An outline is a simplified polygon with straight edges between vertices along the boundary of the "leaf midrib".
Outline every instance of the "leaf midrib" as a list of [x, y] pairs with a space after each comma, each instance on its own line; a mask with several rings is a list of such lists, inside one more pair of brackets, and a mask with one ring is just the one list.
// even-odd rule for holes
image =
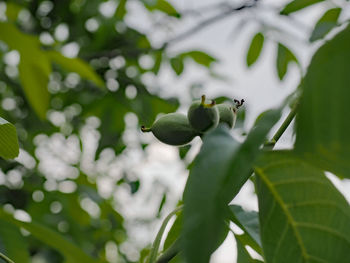
[[260, 177], [270, 191], [273, 196], [274, 197], [276, 202], [280, 205], [281, 208], [284, 212], [286, 216], [287, 221], [290, 225], [296, 238], [297, 242], [300, 247], [302, 255], [302, 256], [305, 260], [305, 262], [308, 262], [309, 257], [306, 251], [300, 234], [297, 228], [297, 225], [289, 211], [287, 207], [284, 203], [282, 199], [274, 187], [272, 183], [270, 183], [263, 171], [262, 169], [256, 167], [255, 170], [256, 170], [256, 174]]

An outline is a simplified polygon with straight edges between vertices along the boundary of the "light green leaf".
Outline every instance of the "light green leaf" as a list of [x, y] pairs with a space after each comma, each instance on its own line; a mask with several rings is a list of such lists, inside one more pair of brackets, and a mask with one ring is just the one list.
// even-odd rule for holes
[[248, 50], [246, 60], [247, 66], [249, 67], [255, 63], [259, 57], [264, 43], [264, 35], [260, 32], [259, 32], [252, 38], [251, 43]]
[[190, 52], [186, 52], [179, 55], [180, 56], [184, 58], [186, 57], [190, 57], [192, 59], [197, 63], [204, 66], [209, 68], [210, 67], [212, 63], [217, 61], [217, 59], [204, 52], [200, 51], [188, 51]]
[[19, 13], [23, 8], [23, 6], [17, 4], [12, 2], [7, 2], [6, 5], [6, 17], [11, 21], [16, 21]]
[[121, 20], [123, 19], [127, 12], [126, 8], [126, 4], [127, 0], [120, 0], [117, 8], [115, 12], [115, 17]]
[[153, 67], [152, 71], [157, 75], [160, 69], [162, 61], [162, 56], [163, 52], [162, 51], [158, 51], [154, 53], [155, 59], [154, 67]]
[[81, 77], [85, 78], [95, 83], [97, 86], [101, 87], [105, 86], [103, 81], [90, 66], [89, 64], [82, 60], [78, 58], [69, 58], [64, 56], [60, 53], [56, 51], [47, 51], [48, 58], [52, 60], [51, 61], [60, 65], [64, 68], [69, 71], [78, 73]]
[[11, 224], [5, 221], [0, 219], [0, 246], [5, 250], [0, 252], [4, 253], [8, 257], [15, 262], [26, 263], [30, 263], [30, 258], [27, 244], [23, 236], [20, 232], [18, 228]]
[[277, 71], [279, 79], [282, 80], [286, 74], [288, 69], [288, 66], [290, 62], [294, 62], [298, 64], [298, 61], [294, 55], [287, 47], [280, 43], [278, 43], [277, 57], [276, 64]]
[[334, 8], [325, 12], [323, 16], [318, 20], [312, 33], [311, 34], [309, 41], [312, 42], [322, 38], [335, 27], [338, 25], [338, 19], [342, 9], [340, 8]]
[[261, 236], [264, 253], [267, 262], [290, 263], [318, 262], [327, 263], [345, 263], [349, 257], [350, 245], [350, 207], [348, 203], [321, 171], [302, 160], [293, 156], [288, 152], [280, 152], [276, 151], [265, 154], [255, 169], [259, 206], [259, 212], [261, 231]]
[[280, 14], [285, 15], [289, 15], [289, 14], [300, 10], [311, 5], [324, 1], [325, 0], [293, 0], [284, 7], [284, 8], [280, 13]]
[[349, 86], [350, 80], [349, 67], [350, 69], [350, 26], [349, 26], [320, 48], [313, 57], [305, 77], [302, 84], [303, 95], [298, 109], [297, 122], [296, 151], [300, 155], [326, 170], [330, 171], [340, 176], [350, 177], [350, 122], [348, 117], [350, 92]]
[[12, 159], [18, 156], [19, 152], [19, 147], [16, 129], [15, 126], [4, 119], [0, 117], [0, 157], [1, 157], [5, 159]]
[[[41, 119], [46, 119], [46, 112], [49, 107], [49, 102], [50, 96], [47, 87], [49, 79], [49, 75], [51, 72], [51, 66], [48, 60], [45, 56], [38, 52], [33, 51], [32, 55], [25, 53], [21, 53], [21, 60], [19, 66], [19, 75], [22, 87], [32, 107]], [[32, 58], [35, 57], [35, 60]]]
[[67, 263], [74, 263], [78, 262], [91, 263], [96, 263], [101, 261], [92, 258], [86, 254], [78, 247], [56, 232], [38, 223], [34, 222], [26, 222], [20, 221], [16, 219], [11, 215], [7, 213], [0, 209], [0, 218], [6, 221], [19, 227], [23, 228], [29, 232], [35, 237], [44, 243], [60, 252], [65, 258]]
[[51, 66], [48, 59], [40, 48], [40, 43], [38, 38], [31, 35], [25, 34], [18, 30], [13, 24], [2, 22], [0, 22], [0, 40], [4, 41], [11, 49], [18, 50], [20, 54], [19, 75], [22, 86], [26, 96], [30, 104], [41, 119], [44, 119], [49, 105], [49, 94], [47, 87], [48, 82], [51, 71]]
[[217, 247], [220, 243], [219, 242], [226, 230], [226, 226], [223, 222], [227, 216], [228, 210], [227, 205], [235, 196], [243, 185], [251, 175], [251, 168], [253, 163], [260, 153], [260, 147], [270, 129], [280, 117], [280, 110], [274, 110], [265, 115], [252, 130], [243, 144], [240, 144], [231, 137], [230, 132], [225, 126], [220, 126], [213, 131], [208, 133], [203, 139], [203, 145], [195, 160], [186, 185], [184, 193], [184, 202], [183, 223], [182, 240], [185, 258], [188, 263], [194, 262], [199, 263], [209, 262], [210, 255]]
[[172, 58], [171, 57], [170, 62], [171, 66], [174, 71], [177, 75], [181, 75], [184, 69], [184, 65], [183, 60], [181, 57], [177, 56]]
[[147, 1], [148, 0], [144, 1], [145, 7], [150, 11], [158, 10], [170, 16], [173, 16], [178, 18], [181, 16], [178, 12], [174, 7], [174, 6], [169, 3], [169, 2], [165, 0], [161, 0]]

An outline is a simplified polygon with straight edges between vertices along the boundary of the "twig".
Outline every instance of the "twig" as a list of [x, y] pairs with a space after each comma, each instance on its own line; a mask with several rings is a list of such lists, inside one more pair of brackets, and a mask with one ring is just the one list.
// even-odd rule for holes
[[279, 128], [273, 136], [271, 140], [268, 142], [264, 144], [264, 148], [274, 148], [275, 145], [280, 138], [288, 127], [294, 118], [297, 112], [298, 107], [299, 103], [297, 101], [297, 104], [296, 102], [288, 115]]
[[253, 0], [252, 2], [243, 4], [240, 6], [236, 7], [232, 7], [225, 11], [215, 15], [208, 18], [206, 18], [201, 21], [196, 25], [184, 32], [167, 41], [163, 44], [163, 48], [164, 47], [171, 45], [197, 33], [202, 30], [208, 26], [225, 18], [236, 12], [240, 11], [244, 9], [251, 8], [255, 6], [259, 0]]

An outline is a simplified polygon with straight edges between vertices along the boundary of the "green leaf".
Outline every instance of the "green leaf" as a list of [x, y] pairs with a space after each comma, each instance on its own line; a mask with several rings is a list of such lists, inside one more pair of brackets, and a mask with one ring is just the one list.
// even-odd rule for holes
[[289, 63], [294, 61], [294, 62], [298, 64], [298, 61], [294, 55], [287, 47], [280, 43], [278, 43], [277, 57], [276, 64], [277, 71], [279, 79], [282, 80], [283, 80], [284, 76], [286, 75]]
[[127, 12], [126, 8], [126, 4], [127, 0], [120, 0], [117, 8], [115, 12], [115, 17], [121, 20], [123, 19]]
[[241, 237], [241, 241], [245, 240], [242, 244], [249, 245], [259, 253], [261, 253], [261, 242], [260, 237], [259, 222], [258, 213], [255, 211], [247, 211], [243, 210], [241, 206], [235, 205], [230, 205], [229, 207], [232, 214], [230, 218], [231, 218], [232, 222], [233, 222], [243, 230], [247, 236], [242, 235], [238, 236]]
[[163, 250], [165, 250], [169, 248], [180, 236], [182, 225], [183, 216], [182, 212], [180, 212], [177, 217], [169, 231], [165, 240]]
[[80, 76], [89, 80], [95, 83], [97, 86], [102, 87], [104, 86], [104, 83], [100, 76], [96, 74], [96, 72], [92, 69], [90, 65], [84, 61], [78, 58], [69, 58], [64, 56], [60, 53], [56, 51], [47, 51], [48, 56], [51, 61], [60, 65], [67, 70], [71, 72], [75, 72], [79, 74]]
[[299, 263], [307, 262], [340, 263], [349, 257], [350, 243], [350, 206], [344, 198], [322, 172], [301, 159], [295, 157], [288, 152], [276, 152], [267, 153], [260, 161], [255, 170], [259, 205], [259, 212], [261, 231], [261, 236], [264, 253], [267, 262]]
[[324, 1], [325, 0], [293, 0], [284, 7], [284, 8], [280, 13], [280, 14], [285, 15], [289, 15], [289, 14], [300, 10], [311, 5]]
[[191, 51], [180, 54], [179, 56], [184, 58], [187, 57], [188, 57], [194, 60], [195, 62], [208, 68], [210, 67], [212, 63], [217, 61], [217, 59], [204, 52], [200, 51]]
[[237, 254], [237, 263], [258, 263], [262, 261], [254, 259], [253, 259], [248, 252], [244, 245], [236, 235]]
[[86, 254], [78, 247], [56, 232], [38, 223], [34, 222], [25, 222], [15, 219], [12, 215], [8, 214], [2, 210], [0, 210], [0, 218], [8, 222], [17, 226], [18, 227], [23, 228], [29, 232], [35, 237], [44, 243], [60, 252], [65, 258], [67, 263], [73, 263], [80, 262], [93, 263], [100, 262], [100, 261], [92, 258]]
[[264, 35], [260, 32], [259, 32], [252, 38], [251, 43], [248, 50], [246, 60], [247, 66], [249, 67], [255, 63], [259, 57], [261, 53], [262, 47], [263, 49], [264, 39]]
[[13, 24], [2, 22], [0, 22], [0, 40], [4, 41], [11, 49], [18, 50], [20, 54], [19, 75], [22, 86], [28, 100], [30, 104], [41, 119], [45, 119], [47, 110], [49, 106], [49, 94], [47, 87], [48, 82], [51, 71], [51, 66], [49, 60], [40, 48], [40, 43], [38, 38], [31, 35], [25, 34], [18, 30]]
[[335, 27], [338, 25], [338, 19], [341, 12], [341, 8], [334, 8], [325, 12], [323, 16], [318, 20], [312, 33], [311, 34], [309, 41], [312, 42], [317, 41], [315, 40], [321, 39], [329, 32]]
[[6, 17], [11, 21], [16, 21], [19, 13], [23, 8], [22, 6], [12, 2], [7, 2], [6, 5]]
[[177, 75], [181, 75], [184, 69], [184, 65], [183, 60], [181, 57], [177, 56], [172, 58], [171, 57], [170, 62], [171, 66], [174, 71]]
[[349, 26], [320, 48], [313, 57], [305, 77], [301, 85], [303, 92], [297, 115], [296, 142], [295, 146], [297, 153], [317, 165], [340, 176], [350, 177], [350, 123], [347, 114], [349, 108], [350, 88], [349, 90], [350, 76], [348, 70], [350, 67], [350, 26]]
[[15, 262], [28, 263], [30, 262], [30, 258], [27, 244], [23, 236], [20, 232], [18, 228], [11, 224], [5, 221], [0, 219], [0, 246], [5, 250], [1, 251], [8, 257]]
[[[19, 66], [19, 75], [21, 83], [30, 104], [37, 114], [41, 119], [46, 119], [46, 111], [48, 110], [50, 97], [47, 87], [49, 79], [49, 75], [51, 72], [51, 66], [48, 60], [45, 56], [38, 52], [32, 52], [35, 53], [31, 55], [26, 53], [21, 55], [21, 60]], [[32, 58], [35, 57], [35, 60]]]
[[158, 232], [154, 242], [149, 256], [148, 263], [152, 263], [156, 260], [162, 237], [166, 227], [171, 218], [175, 215], [182, 210], [182, 206], [180, 206], [178, 207], [170, 213], [167, 216], [163, 221], [163, 222]]
[[209, 262], [210, 255], [217, 248], [220, 239], [226, 229], [224, 222], [228, 212], [227, 204], [233, 199], [250, 176], [252, 171], [251, 168], [253, 163], [260, 153], [260, 146], [265, 140], [267, 134], [271, 128], [280, 117], [280, 110], [274, 110], [265, 115], [252, 130], [243, 144], [240, 144], [231, 137], [230, 132], [225, 126], [220, 126], [213, 131], [208, 133], [203, 139], [203, 145], [195, 160], [186, 185], [184, 193], [184, 206], [182, 240], [185, 258], [189, 263], [194, 262], [198, 263]]
[[182, 16], [178, 13], [178, 12], [174, 7], [174, 6], [169, 3], [169, 2], [165, 0], [161, 0], [149, 1], [145, 0], [147, 1], [144, 1], [145, 6], [149, 11], [153, 11], [157, 10], [162, 12], [170, 16], [173, 16], [178, 18]]
[[161, 65], [163, 52], [161, 51], [162, 50], [158, 51], [154, 53], [155, 57], [155, 61], [152, 71], [157, 75], [160, 69]]
[[12, 159], [18, 156], [19, 152], [19, 147], [16, 129], [15, 126], [4, 119], [0, 117], [0, 157], [1, 157], [5, 159]]

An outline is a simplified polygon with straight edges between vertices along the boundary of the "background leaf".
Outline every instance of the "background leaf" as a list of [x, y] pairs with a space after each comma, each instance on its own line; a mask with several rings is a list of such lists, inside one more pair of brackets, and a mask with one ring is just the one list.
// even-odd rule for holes
[[95, 72], [88, 63], [78, 58], [69, 58], [64, 56], [60, 53], [56, 51], [47, 51], [47, 54], [51, 61], [58, 64], [68, 71], [77, 73], [82, 77], [87, 79], [95, 83], [97, 86], [102, 87], [104, 86], [104, 83], [102, 79]]
[[295, 61], [293, 62], [299, 63], [294, 55], [287, 47], [280, 43], [278, 43], [277, 56], [276, 65], [278, 76], [280, 80], [283, 80], [287, 72], [289, 63]]
[[300, 159], [293, 156], [287, 152], [269, 152], [261, 159], [255, 170], [258, 195], [262, 245], [267, 262], [291, 263], [312, 262], [338, 263], [343, 262], [349, 256], [350, 242], [350, 206], [344, 198], [321, 171]]
[[284, 7], [284, 8], [280, 13], [280, 14], [285, 15], [289, 15], [289, 14], [300, 10], [311, 5], [324, 1], [325, 0], [293, 0]]
[[19, 146], [18, 142], [16, 129], [15, 126], [4, 119], [0, 117], [0, 157], [7, 159], [12, 159], [18, 156], [19, 152]]
[[174, 7], [174, 6], [167, 1], [165, 0], [164, 0], [146, 1], [148, 0], [144, 1], [145, 5], [146, 8], [151, 11], [157, 10], [167, 14], [167, 15], [177, 17], [179, 18], [181, 16], [178, 12]]
[[246, 60], [247, 66], [249, 67], [255, 63], [259, 57], [263, 47], [264, 41], [264, 35], [260, 32], [259, 32], [252, 38], [251, 43], [248, 50]]
[[322, 17], [318, 20], [312, 33], [311, 34], [309, 41], [312, 42], [317, 41], [315, 40], [321, 39], [329, 32], [335, 27], [338, 25], [338, 19], [341, 12], [341, 8], [332, 8], [334, 9], [327, 10]]
[[191, 58], [192, 59], [197, 63], [204, 66], [209, 68], [210, 67], [212, 63], [217, 61], [217, 59], [202, 51], [197, 51], [197, 50], [195, 51], [191, 51], [180, 54], [179, 56], [184, 58], [187, 57]]
[[0, 244], [1, 252], [15, 262], [28, 263], [30, 262], [30, 260], [27, 243], [25, 241], [23, 236], [18, 228], [11, 224], [5, 221], [0, 219]]
[[350, 177], [350, 124], [348, 116], [344, 113], [348, 112], [350, 93], [349, 85], [350, 81], [350, 76], [347, 69], [350, 67], [350, 28], [349, 26], [319, 49], [314, 56], [311, 62], [307, 73], [302, 83], [303, 92], [297, 117], [297, 124], [296, 149], [297, 153], [323, 168], [336, 174], [342, 176]]
[[97, 260], [92, 258], [86, 254], [78, 247], [66, 239], [56, 232], [46, 227], [35, 222], [24, 222], [16, 219], [2, 210], [0, 212], [0, 218], [19, 227], [23, 228], [31, 233], [35, 237], [46, 244], [56, 249], [64, 255], [67, 263], [85, 262], [87, 263], [100, 262]]
[[221, 126], [204, 136], [201, 150], [194, 162], [194, 166], [191, 170], [184, 192], [183, 233], [182, 231], [184, 253], [187, 262], [209, 262], [210, 255], [218, 246], [221, 237], [225, 231], [226, 227], [224, 220], [227, 216], [227, 205], [239, 191], [251, 174], [251, 167], [260, 152], [260, 145], [263, 143], [268, 132], [275, 123], [280, 118], [280, 110], [275, 110], [268, 113], [262, 117], [260, 122], [252, 130], [243, 144], [238, 143], [230, 136], [229, 131], [225, 126]]
[[174, 71], [177, 75], [181, 75], [184, 69], [184, 65], [183, 58], [178, 56], [171, 58], [170, 61], [171, 66]]

